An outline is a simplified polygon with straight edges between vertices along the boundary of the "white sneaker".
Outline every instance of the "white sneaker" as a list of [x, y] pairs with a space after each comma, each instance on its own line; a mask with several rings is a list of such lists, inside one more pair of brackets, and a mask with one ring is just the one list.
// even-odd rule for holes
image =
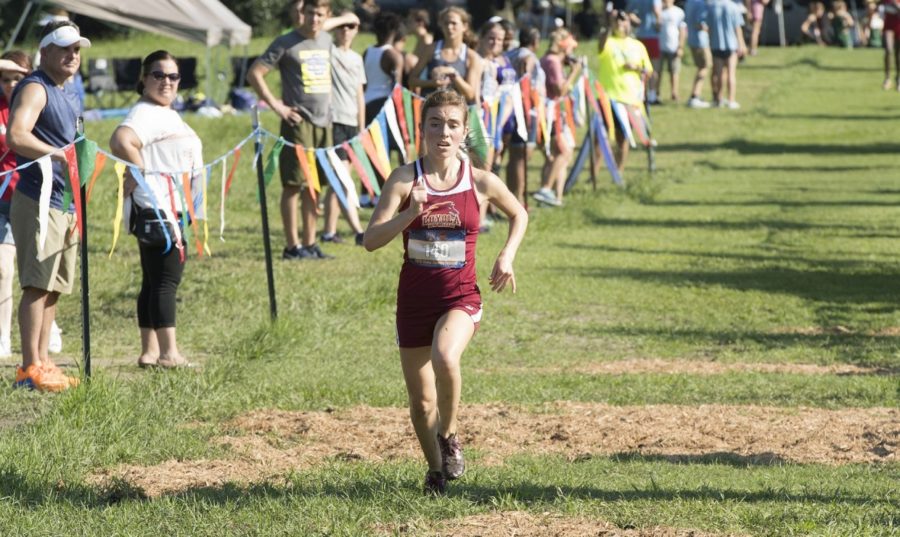
[[50, 330], [50, 335], [48, 345], [48, 350], [50, 353], [59, 354], [62, 350], [62, 340], [61, 335], [62, 331], [54, 320]]
[[0, 358], [8, 358], [12, 356], [11, 347], [11, 342], [9, 337], [0, 337]]
[[556, 197], [554, 192], [548, 188], [541, 188], [531, 195], [537, 200], [543, 203], [554, 206], [561, 206], [562, 204]]
[[690, 108], [701, 109], [705, 109], [710, 108], [711, 104], [709, 102], [705, 101], [697, 97], [691, 97], [687, 102], [687, 106]]
[[734, 101], [724, 101], [723, 103], [723, 107], [733, 110], [735, 110], [740, 109], [740, 105], [738, 102]]

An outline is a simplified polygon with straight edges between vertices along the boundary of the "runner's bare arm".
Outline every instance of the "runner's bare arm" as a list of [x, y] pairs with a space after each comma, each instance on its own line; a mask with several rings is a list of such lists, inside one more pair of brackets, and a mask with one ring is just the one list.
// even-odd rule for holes
[[[368, 251], [373, 251], [389, 243], [408, 226], [419, 214], [425, 201], [425, 190], [423, 185], [417, 185], [414, 190], [413, 182], [415, 173], [413, 165], [406, 165], [394, 170], [389, 177], [382, 189], [381, 195], [365, 232], [363, 244]], [[408, 208], [400, 213], [396, 213], [404, 200], [412, 194], [413, 198]]]
[[508, 284], [514, 294], [517, 289], [513, 267], [513, 263], [527, 227], [528, 221], [528, 214], [522, 205], [496, 175], [488, 171], [473, 169], [473, 175], [480, 201], [484, 203], [489, 201], [502, 211], [507, 217], [509, 221], [509, 230], [506, 242], [498, 255], [489, 278], [492, 290], [500, 293]]

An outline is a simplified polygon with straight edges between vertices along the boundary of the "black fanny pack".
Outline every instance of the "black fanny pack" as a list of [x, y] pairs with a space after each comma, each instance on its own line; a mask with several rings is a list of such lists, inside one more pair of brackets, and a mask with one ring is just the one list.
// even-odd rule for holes
[[140, 243], [145, 246], [163, 248], [167, 245], [166, 232], [172, 245], [176, 244], [176, 237], [173, 223], [165, 218], [165, 212], [160, 211], [159, 215], [164, 217], [159, 219], [155, 210], [151, 208], [138, 208], [132, 198], [132, 207], [130, 231], [135, 235]]

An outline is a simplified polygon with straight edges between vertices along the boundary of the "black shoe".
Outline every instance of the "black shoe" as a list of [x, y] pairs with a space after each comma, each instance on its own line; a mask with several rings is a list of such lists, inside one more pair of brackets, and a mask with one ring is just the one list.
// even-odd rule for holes
[[364, 233], [358, 233], [356, 234], [355, 235], [355, 245], [358, 246], [363, 246], [364, 244]]
[[335, 257], [324, 253], [317, 244], [312, 244], [312, 245], [304, 247], [303, 248], [311, 259], [332, 259]]
[[320, 237], [321, 242], [327, 242], [331, 243], [340, 244], [344, 242], [344, 240], [339, 233], [327, 234], [323, 233]]
[[284, 249], [282, 255], [282, 259], [287, 260], [301, 260], [308, 259], [312, 257], [310, 253], [303, 247], [297, 245], [292, 247]]
[[446, 438], [442, 437], [438, 432], [437, 439], [442, 457], [442, 471], [447, 480], [452, 480], [457, 479], [463, 475], [465, 471], [465, 463], [462, 450], [456, 434], [453, 434]]
[[423, 489], [424, 494], [434, 496], [440, 496], [446, 494], [447, 480], [440, 471], [428, 471], [426, 474]]

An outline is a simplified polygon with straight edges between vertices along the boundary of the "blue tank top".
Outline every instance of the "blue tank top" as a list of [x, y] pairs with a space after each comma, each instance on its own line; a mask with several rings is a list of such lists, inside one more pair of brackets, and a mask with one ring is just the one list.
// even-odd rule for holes
[[[429, 61], [427, 65], [427, 69], [422, 72], [422, 79], [428, 79], [432, 70], [437, 67], [444, 66], [452, 67], [456, 71], [458, 76], [465, 78], [468, 72], [467, 63], [468, 46], [464, 43], [462, 44], [459, 55], [456, 61], [452, 62], [443, 59], [442, 52], [444, 43], [443, 40], [439, 40], [435, 43], [433, 56]], [[427, 88], [422, 91], [423, 96], [434, 92], [436, 88]]]
[[[47, 95], [47, 103], [38, 117], [32, 132], [39, 140], [52, 146], [60, 148], [74, 141], [77, 135], [80, 106], [78, 96], [64, 88], [59, 88], [49, 76], [41, 70], [37, 70], [18, 83], [13, 93], [13, 101], [22, 89], [29, 84], [39, 84], [44, 87]], [[36, 201], [39, 200], [42, 181], [42, 174], [38, 165], [32, 165], [20, 171], [20, 179], [16, 190]], [[67, 175], [64, 169], [64, 163], [52, 160], [53, 181], [50, 206], [59, 210], [74, 211], [74, 206], [64, 209], [62, 204]], [[33, 160], [17, 154], [17, 165], [23, 165]]]

